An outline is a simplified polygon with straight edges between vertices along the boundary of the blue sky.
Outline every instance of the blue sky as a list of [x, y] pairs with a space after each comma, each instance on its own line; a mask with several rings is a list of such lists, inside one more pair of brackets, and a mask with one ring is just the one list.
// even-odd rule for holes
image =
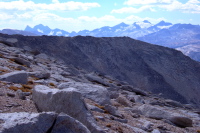
[[183, 23], [200, 24], [200, 0], [42, 0], [44, 1], [38, 0], [0, 0], [0, 29], [10, 28], [13, 29], [18, 29], [22, 30], [28, 25], [32, 27], [38, 24], [43, 24], [48, 26], [53, 29], [58, 28], [63, 29], [70, 32], [73, 31], [78, 31], [86, 29], [90, 30], [104, 26], [113, 26], [122, 22], [129, 24], [140, 21], [147, 20], [154, 24], [162, 20], [169, 22], [176, 23]]

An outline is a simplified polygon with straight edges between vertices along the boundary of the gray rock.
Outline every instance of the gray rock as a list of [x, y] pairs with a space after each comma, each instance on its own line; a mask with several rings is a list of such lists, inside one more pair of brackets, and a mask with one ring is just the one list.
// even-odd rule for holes
[[87, 103], [87, 108], [92, 111], [101, 112], [99, 113], [104, 113], [104, 110], [101, 109], [95, 106], [88, 104]]
[[183, 105], [179, 102], [172, 100], [169, 99], [165, 100], [166, 103], [170, 105], [175, 107], [179, 107], [183, 108]]
[[117, 102], [124, 106], [128, 107], [132, 106], [131, 105], [129, 102], [124, 96], [120, 95], [116, 100]]
[[142, 114], [150, 118], [157, 119], [166, 119], [170, 117], [171, 115], [171, 113], [166, 111], [162, 108], [149, 105], [145, 104], [141, 106], [138, 108], [139, 112], [140, 110]]
[[61, 90], [57, 89], [50, 89], [49, 87], [41, 85], [36, 85], [33, 90], [33, 95], [32, 93], [33, 100], [36, 104], [39, 110], [42, 111], [54, 111], [58, 113], [60, 113], [62, 112], [67, 114], [81, 122], [92, 132], [98, 132], [96, 133], [103, 132], [96, 124], [96, 122], [92, 115], [88, 110], [82, 98], [81, 93], [76, 90], [77, 89], [71, 88]]
[[15, 97], [15, 93], [9, 92], [7, 92], [7, 96], [11, 97]]
[[32, 93], [28, 92], [22, 92], [22, 90], [18, 89], [16, 92], [16, 97], [23, 100], [26, 100], [26, 96], [28, 96]]
[[128, 120], [126, 119], [121, 119], [115, 118], [112, 116], [111, 115], [110, 119], [113, 120], [123, 123], [128, 123]]
[[25, 66], [30, 67], [31, 63], [28, 61], [22, 58], [18, 57], [14, 58], [13, 58], [15, 62], [21, 65], [27, 65]]
[[133, 102], [134, 100], [134, 102], [144, 104], [145, 102], [143, 98], [139, 95], [130, 95], [129, 94], [128, 99]]
[[117, 109], [116, 107], [115, 109], [115, 107], [108, 104], [107, 103], [104, 107], [107, 112], [108, 110], [108, 113], [114, 116], [122, 118], [122, 116]]
[[61, 132], [70, 133], [91, 133], [87, 128], [87, 127], [77, 120], [76, 120], [73, 118], [65, 114], [61, 113], [62, 114], [59, 114], [53, 127], [51, 131], [51, 133], [63, 133]]
[[41, 79], [48, 79], [50, 77], [50, 73], [49, 72], [41, 71], [38, 71], [34, 72], [29, 72], [28, 75], [31, 76]]
[[119, 97], [119, 93], [114, 91], [109, 91], [110, 99], [115, 99]]
[[145, 121], [142, 127], [142, 129], [149, 132], [153, 131], [153, 124], [151, 122], [147, 121]]
[[49, 58], [46, 54], [42, 53], [37, 55], [34, 57], [44, 59], [48, 60]]
[[14, 47], [12, 46], [14, 46], [14, 42], [15, 44], [18, 40], [15, 38], [6, 38], [0, 37], [0, 43], [2, 43], [8, 46]]
[[105, 118], [102, 116], [97, 116], [95, 117], [97, 121], [100, 120], [105, 121]]
[[169, 118], [170, 121], [176, 125], [180, 127], [192, 127], [192, 125], [193, 123], [191, 119], [183, 116], [173, 116]]
[[123, 122], [123, 126], [132, 130], [132, 133], [149, 133], [139, 128], [131, 126], [127, 124], [124, 124]]
[[25, 67], [20, 65], [16, 67], [18, 68], [17, 69], [23, 70], [26, 71], [28, 69]]
[[144, 104], [144, 105], [141, 106], [137, 109], [142, 112], [141, 113], [147, 117], [155, 119], [164, 119], [168, 120], [177, 126], [182, 127], [191, 127], [192, 125], [192, 120], [189, 118], [185, 116], [183, 116], [180, 114], [174, 113], [170, 111], [168, 111], [161, 107], [157, 107], [149, 105]]
[[93, 73], [89, 73], [91, 74], [85, 74], [85, 77], [90, 81], [94, 83], [100, 84], [104, 86], [108, 87], [109, 85], [104, 79], [98, 76]]
[[154, 129], [151, 133], [161, 133], [158, 129]]
[[0, 113], [0, 133], [44, 133], [48, 132], [48, 131], [51, 127], [52, 126], [54, 121], [55, 121], [57, 115], [54, 113], [31, 113], [21, 112], [19, 113]]
[[109, 94], [106, 88], [98, 85], [88, 84], [89, 83], [73, 82], [66, 82], [68, 83], [63, 83], [58, 86], [59, 89], [62, 89], [70, 87], [76, 88], [83, 96], [84, 97], [85, 97], [94, 101], [101, 105], [110, 104], [110, 99]]
[[147, 96], [148, 94], [148, 93], [140, 89], [136, 88], [132, 87], [134, 86], [126, 85], [124, 85], [120, 87], [122, 88], [120, 89], [132, 92], [134, 92], [138, 95]]
[[28, 80], [28, 74], [24, 71], [14, 71], [16, 72], [7, 73], [3, 75], [0, 76], [0, 80], [2, 81], [6, 81], [16, 83], [26, 84]]

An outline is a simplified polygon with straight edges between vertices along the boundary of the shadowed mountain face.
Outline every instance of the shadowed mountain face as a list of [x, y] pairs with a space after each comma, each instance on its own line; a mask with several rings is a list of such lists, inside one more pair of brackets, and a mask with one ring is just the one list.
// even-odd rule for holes
[[75, 37], [60, 37], [48, 36], [32, 37], [16, 36], [1, 35], [2, 37], [11, 38], [17, 38], [18, 42], [14, 46], [21, 47], [30, 46], [33, 50], [37, 50], [60, 59], [64, 60], [65, 63], [69, 65], [73, 65], [79, 68], [84, 69], [88, 71], [96, 71], [103, 74], [111, 76], [119, 80], [125, 81], [133, 85], [142, 89], [150, 91], [154, 93], [162, 93], [163, 97], [170, 98], [185, 103], [187, 102], [192, 103], [199, 105], [200, 103], [200, 64], [197, 62], [192, 60], [188, 57], [184, 55], [180, 52], [172, 49], [154, 45], [149, 44], [126, 37], [118, 37], [114, 38], [106, 37], [98, 38], [86, 36], [88, 37], [79, 36]]

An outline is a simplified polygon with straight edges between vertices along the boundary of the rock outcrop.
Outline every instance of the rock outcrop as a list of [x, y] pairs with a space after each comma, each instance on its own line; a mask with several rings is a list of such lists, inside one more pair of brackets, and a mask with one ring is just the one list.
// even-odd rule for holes
[[36, 104], [39, 110], [48, 112], [49, 111], [54, 111], [58, 113], [60, 113], [62, 112], [67, 114], [78, 120], [84, 124], [91, 132], [97, 132], [95, 133], [104, 132], [100, 130], [96, 124], [96, 122], [92, 115], [87, 109], [87, 108], [83, 100], [80, 92], [76, 91], [76, 89], [72, 88], [68, 88], [61, 90], [55, 89], [51, 89], [46, 86], [40, 85], [38, 85], [34, 87], [33, 92], [33, 100]]

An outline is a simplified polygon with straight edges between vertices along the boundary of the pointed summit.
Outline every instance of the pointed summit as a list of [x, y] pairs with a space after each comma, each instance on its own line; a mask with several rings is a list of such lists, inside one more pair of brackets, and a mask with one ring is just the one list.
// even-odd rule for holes
[[117, 29], [122, 28], [129, 26], [130, 25], [128, 25], [123, 22], [119, 24], [114, 26], [113, 29]]
[[155, 25], [158, 26], [168, 26], [172, 25], [172, 23], [166, 22], [162, 20], [162, 21]]
[[27, 25], [24, 31], [33, 31], [33, 27], [32, 29], [29, 25]]
[[145, 23], [147, 23], [152, 24], [147, 20], [142, 21]]

